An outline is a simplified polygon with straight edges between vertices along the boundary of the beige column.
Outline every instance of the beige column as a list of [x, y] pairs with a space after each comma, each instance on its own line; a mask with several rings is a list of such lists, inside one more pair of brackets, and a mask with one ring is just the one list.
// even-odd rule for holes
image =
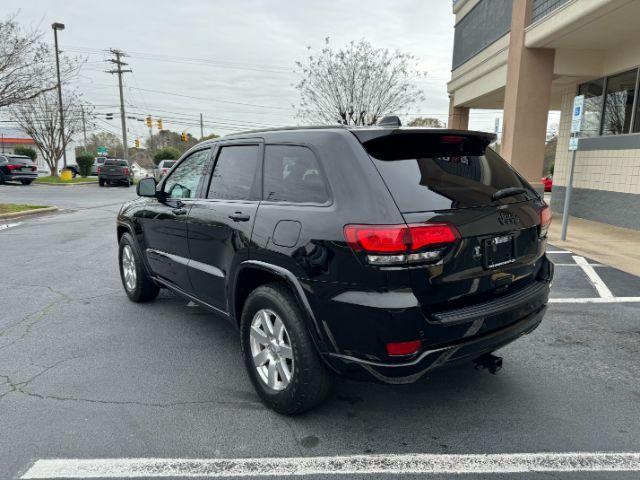
[[468, 129], [469, 115], [469, 107], [456, 107], [454, 104], [454, 97], [450, 95], [449, 111], [449, 115], [448, 119], [447, 128], [454, 129], [459, 129], [464, 130]]
[[532, 5], [532, 0], [513, 0], [513, 5], [504, 106], [504, 114], [501, 153], [530, 183], [539, 183], [543, 170], [548, 111], [550, 106], [551, 86], [553, 77], [554, 49], [536, 49], [526, 48], [524, 44], [526, 26], [530, 24]]

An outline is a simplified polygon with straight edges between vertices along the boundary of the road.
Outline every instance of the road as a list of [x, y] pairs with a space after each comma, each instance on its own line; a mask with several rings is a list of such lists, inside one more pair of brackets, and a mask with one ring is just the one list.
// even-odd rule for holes
[[[3, 478], [20, 478], [39, 459], [107, 459], [134, 458], [205, 459], [232, 459], [293, 457], [294, 464], [308, 457], [364, 454], [367, 466], [375, 454], [525, 454], [539, 452], [640, 452], [640, 303], [628, 298], [640, 295], [640, 279], [567, 252], [549, 254], [557, 266], [551, 304], [542, 325], [532, 334], [501, 350], [505, 367], [496, 375], [475, 371], [471, 364], [439, 372], [412, 386], [389, 386], [340, 380], [326, 406], [294, 419], [280, 416], [264, 408], [253, 391], [242, 364], [237, 333], [229, 324], [165, 291], [153, 303], [141, 305], [128, 301], [119, 282], [114, 218], [121, 202], [136, 196], [133, 188], [29, 186], [0, 186], [0, 202], [56, 204], [65, 210], [60, 213], [26, 220], [0, 231], [2, 258], [0, 294], [0, 470]], [[638, 472], [564, 473], [554, 478], [638, 479]], [[548, 473], [504, 474], [498, 467], [482, 475], [473, 470], [463, 478], [550, 478]], [[375, 469], [362, 478], [428, 478], [423, 476], [375, 474]], [[352, 478], [345, 475], [311, 475], [305, 478]], [[259, 466], [245, 471], [247, 479], [264, 467]], [[187, 464], [184, 471], [193, 474], [199, 466]], [[147, 479], [150, 469], [138, 471], [139, 477]], [[606, 298], [607, 303], [590, 303], [592, 298]], [[605, 286], [594, 284], [593, 271]]]

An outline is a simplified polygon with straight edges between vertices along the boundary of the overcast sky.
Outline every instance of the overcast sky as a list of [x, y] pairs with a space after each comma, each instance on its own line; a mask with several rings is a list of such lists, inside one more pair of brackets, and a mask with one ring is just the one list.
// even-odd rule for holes
[[[67, 28], [59, 34], [60, 48], [69, 54], [88, 57], [77, 85], [87, 102], [97, 105], [97, 112], [118, 112], [117, 77], [103, 72], [108, 69], [106, 49], [116, 48], [130, 54], [126, 60], [134, 73], [125, 75], [125, 101], [128, 114], [141, 118], [147, 114], [163, 118], [165, 127], [199, 136], [199, 113], [204, 115], [205, 133], [225, 133], [237, 130], [298, 123], [291, 105], [297, 102], [297, 92], [292, 85], [298, 80], [293, 71], [295, 61], [308, 56], [307, 46], [321, 47], [326, 36], [336, 48], [351, 40], [367, 39], [376, 47], [396, 49], [413, 54], [428, 77], [417, 84], [424, 92], [426, 99], [410, 109], [417, 116], [435, 116], [446, 121], [448, 106], [446, 83], [450, 77], [454, 17], [449, 0], [325, 0], [321, 1], [279, 0], [227, 0], [137, 1], [21, 0], [18, 21], [26, 25], [39, 26], [48, 38], [53, 36], [50, 26], [52, 22], [63, 22]], [[495, 113], [478, 111], [472, 115], [471, 128], [493, 130]], [[136, 136], [143, 137], [149, 133], [143, 123], [129, 120], [130, 144]], [[120, 126], [117, 114], [112, 121], [97, 120], [97, 129], [119, 133]]]

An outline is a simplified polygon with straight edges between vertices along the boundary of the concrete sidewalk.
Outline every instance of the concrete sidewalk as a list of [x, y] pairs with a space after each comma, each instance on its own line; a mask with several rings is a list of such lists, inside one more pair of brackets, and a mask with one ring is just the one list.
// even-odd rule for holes
[[566, 242], [561, 242], [560, 237], [562, 215], [554, 215], [549, 232], [549, 243], [557, 247], [566, 249], [629, 273], [640, 276], [640, 231], [613, 226], [606, 224], [574, 217], [569, 218]]

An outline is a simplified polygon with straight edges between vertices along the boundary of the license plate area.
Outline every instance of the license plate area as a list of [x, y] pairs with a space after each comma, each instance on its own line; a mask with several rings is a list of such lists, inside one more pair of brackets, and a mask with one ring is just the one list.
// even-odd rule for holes
[[484, 250], [483, 260], [484, 268], [494, 268], [514, 262], [516, 260], [514, 236], [512, 235], [504, 235], [483, 240], [483, 252]]

